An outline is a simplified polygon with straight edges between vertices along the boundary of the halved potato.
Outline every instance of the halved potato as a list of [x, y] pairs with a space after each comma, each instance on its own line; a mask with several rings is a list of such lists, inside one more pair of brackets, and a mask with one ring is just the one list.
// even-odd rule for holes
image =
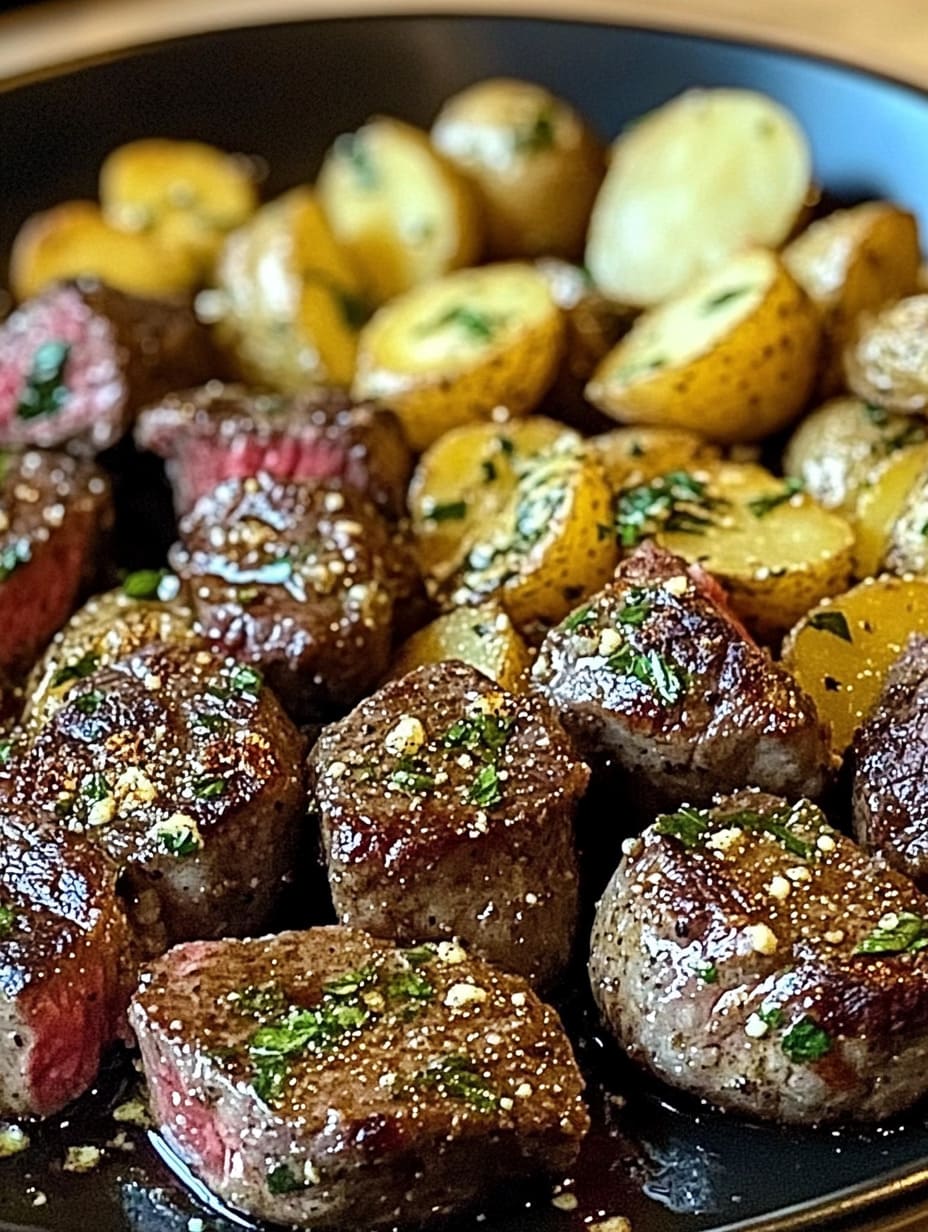
[[526, 673], [532, 662], [531, 652], [503, 608], [492, 601], [470, 607], [460, 607], [440, 617], [411, 636], [399, 650], [390, 672], [391, 679], [402, 676], [420, 666], [452, 659], [470, 664], [511, 692], [524, 691]]
[[449, 428], [498, 415], [523, 415], [535, 407], [554, 377], [563, 347], [563, 322], [542, 276], [529, 264], [505, 263], [456, 272], [408, 292], [380, 308], [361, 333], [353, 391], [355, 396], [383, 401], [399, 416], [413, 449], [423, 450]]
[[420, 458], [409, 487], [408, 502], [420, 565], [428, 575], [441, 579], [457, 566], [461, 555], [509, 501], [522, 475], [544, 455], [564, 449], [578, 450], [581, 437], [561, 423], [539, 416], [531, 416], [500, 425], [489, 423], [468, 424], [443, 434]]
[[923, 413], [928, 411], [928, 293], [902, 299], [872, 316], [863, 317], [856, 339], [844, 352], [845, 372], [850, 389], [860, 397], [894, 411], [906, 413]]
[[904, 513], [911, 497], [928, 466], [928, 443], [909, 445], [888, 457], [872, 471], [866, 486], [861, 488], [854, 513], [855, 547], [855, 572], [858, 577], [872, 576], [885, 567], [893, 542], [894, 528]]
[[587, 387], [587, 396], [602, 411], [621, 422], [685, 428], [722, 443], [752, 442], [786, 426], [803, 406], [814, 383], [821, 329], [815, 307], [774, 254], [757, 248], [734, 259], [696, 283], [678, 297], [642, 315], [630, 331], [600, 364]]
[[482, 248], [482, 220], [475, 194], [456, 169], [433, 148], [426, 133], [397, 119], [376, 118], [354, 133], [340, 135], [327, 155], [317, 183], [320, 200], [333, 232], [356, 265], [373, 300], [379, 304], [416, 285], [477, 261]]
[[818, 388], [824, 396], [843, 388], [842, 356], [861, 314], [916, 292], [920, 253], [917, 223], [914, 215], [890, 202], [874, 201], [836, 212], [813, 223], [784, 249], [783, 259], [794, 278], [801, 284], [822, 314], [825, 342]]
[[425, 579], [434, 597], [447, 608], [467, 606], [492, 598], [502, 605], [520, 631], [548, 626], [562, 619], [581, 598], [599, 588], [611, 577], [618, 555], [610, 521], [612, 492], [599, 465], [586, 450], [566, 444], [527, 463], [511, 495], [495, 515], [473, 529], [477, 532], [462, 547], [454, 570], [443, 568], [444, 576]]
[[758, 637], [768, 642], [784, 634], [817, 600], [846, 588], [850, 577], [854, 538], [850, 525], [843, 518], [822, 508], [788, 481], [778, 479], [760, 466], [744, 463], [712, 462], [692, 471], [672, 473], [620, 494], [616, 508], [616, 525], [622, 545], [630, 549], [646, 536], [653, 536], [660, 545], [709, 571], [727, 589], [733, 610]]
[[681, 428], [630, 427], [617, 429], [592, 437], [588, 443], [600, 461], [610, 483], [615, 490], [636, 486], [669, 472], [697, 468], [720, 457], [720, 449], [696, 434]]
[[259, 205], [253, 167], [247, 160], [200, 142], [150, 138], [127, 143], [110, 152], [100, 171], [100, 197], [105, 219], [119, 229], [154, 236], [165, 248], [176, 249], [188, 255], [204, 277], [212, 268], [226, 234], [246, 221]]
[[788, 238], [804, 206], [810, 183], [811, 159], [807, 140], [792, 115], [768, 96], [741, 89], [691, 90], [649, 113], [619, 137], [613, 148], [609, 170], [593, 208], [585, 261], [600, 289], [621, 302], [644, 307], [657, 304], [679, 294], [693, 282], [751, 244], [776, 248]]
[[497, 258], [537, 256], [547, 254], [576, 259], [581, 254], [592, 205], [606, 170], [603, 145], [575, 109], [539, 85], [518, 79], [496, 78], [481, 81], [446, 100], [432, 127], [432, 141], [476, 187], [486, 219], [490, 254]]
[[334, 237], [313, 191], [301, 186], [259, 209], [246, 224], [228, 236], [217, 264], [218, 296], [216, 331], [218, 340], [232, 352], [244, 378], [286, 393], [315, 384], [348, 385], [352, 379], [359, 330], [365, 312], [360, 284], [349, 260]]
[[783, 459], [786, 474], [802, 479], [806, 491], [827, 508], [833, 508], [853, 517], [860, 493], [869, 483], [874, 470], [883, 459], [909, 445], [923, 441], [928, 437], [928, 426], [913, 417], [888, 413], [881, 408], [851, 396], [831, 400], [814, 410], [801, 421], [788, 442]]
[[120, 290], [143, 296], [169, 296], [187, 291], [197, 283], [197, 266], [181, 249], [164, 247], [152, 236], [121, 231], [108, 223], [95, 203], [75, 199], [29, 217], [15, 236], [10, 255], [10, 281], [15, 298], [27, 300], [52, 282], [82, 276], [97, 278]]
[[804, 689], [813, 697], [822, 716], [832, 724], [832, 748], [840, 755], [850, 744], [856, 729], [866, 717], [881, 690], [888, 670], [913, 633], [928, 634], [928, 583], [924, 580], [884, 576], [867, 579], [846, 593], [828, 599], [806, 615], [791, 632], [783, 647], [783, 662]]

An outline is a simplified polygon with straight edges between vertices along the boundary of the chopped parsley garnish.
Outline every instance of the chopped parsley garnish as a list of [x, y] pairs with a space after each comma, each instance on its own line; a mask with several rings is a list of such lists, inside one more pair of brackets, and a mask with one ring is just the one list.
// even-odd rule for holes
[[0, 741], [0, 766], [4, 766], [10, 761], [13, 754], [13, 739], [4, 739]]
[[704, 305], [704, 312], [711, 312], [732, 302], [736, 299], [741, 297], [752, 289], [751, 287], [744, 286], [723, 291], [710, 298]]
[[563, 628], [567, 631], [572, 632], [577, 630], [595, 624], [596, 620], [596, 614], [592, 606], [586, 605], [572, 612], [563, 622]]
[[345, 972], [323, 984], [323, 993], [328, 996], [339, 998], [353, 997], [362, 989], [368, 986], [377, 979], [377, 970], [372, 964], [358, 969]]
[[720, 816], [703, 809], [684, 807], [674, 813], [661, 815], [656, 819], [655, 830], [659, 834], [676, 838], [687, 847], [701, 846], [709, 833], [722, 829], [737, 828], [751, 832], [767, 833], [778, 840], [792, 854], [808, 859], [816, 853], [814, 845], [804, 840], [795, 833], [790, 824], [791, 813], [786, 810], [767, 816], [752, 810], [742, 810]]
[[101, 772], [95, 772], [85, 777], [81, 786], [81, 794], [87, 801], [98, 802], [104, 800], [110, 795], [110, 788], [106, 778]]
[[246, 665], [242, 665], [235, 670], [230, 679], [230, 687], [234, 693], [256, 697], [260, 694], [263, 683], [263, 677], [259, 669]]
[[778, 1007], [772, 1007], [766, 1008], [762, 1006], [757, 1015], [765, 1024], [774, 1029], [780, 1028], [785, 1023], [785, 1015], [782, 1009]]
[[660, 699], [669, 704], [674, 704], [686, 693], [687, 681], [685, 674], [653, 648], [647, 651], [638, 651], [629, 644], [625, 644], [607, 658], [606, 666], [616, 674], [634, 678], [651, 689]]
[[429, 771], [426, 765], [420, 761], [408, 757], [404, 757], [399, 759], [396, 767], [388, 778], [388, 785], [410, 795], [419, 795], [426, 794], [435, 787], [435, 778]]
[[379, 187], [379, 176], [367, 146], [358, 133], [346, 133], [337, 137], [333, 145], [333, 152], [349, 164], [359, 186], [369, 192]]
[[830, 608], [814, 614], [809, 618], [808, 625], [815, 630], [829, 633], [851, 644], [853, 640], [845, 614], [836, 608]]
[[640, 625], [646, 620], [652, 609], [653, 603], [646, 590], [639, 588], [634, 588], [627, 593], [624, 599], [624, 607], [616, 614], [616, 620], [621, 624], [635, 627]]
[[482, 767], [469, 791], [469, 800], [474, 804], [481, 807], [492, 807], [501, 801], [502, 795], [498, 768], [491, 763]]
[[174, 576], [166, 569], [143, 569], [127, 574], [122, 583], [122, 590], [127, 596], [138, 600], [155, 599], [161, 598], [160, 589], [165, 579]]
[[556, 130], [554, 116], [551, 108], [547, 107], [540, 111], [532, 123], [516, 129], [513, 134], [513, 146], [516, 151], [522, 153], [536, 153], [550, 148], [554, 145]]
[[695, 847], [701, 844], [706, 834], [713, 824], [711, 814], [707, 811], [684, 806], [674, 813], [659, 815], [655, 823], [655, 830], [659, 835], [674, 837], [688, 847]]
[[9, 905], [0, 905], [0, 939], [6, 939], [12, 934], [16, 919], [15, 912]]
[[433, 1060], [411, 1080], [412, 1085], [420, 1089], [432, 1089], [447, 1097], [461, 1101], [474, 1110], [483, 1113], [489, 1113], [498, 1107], [499, 1098], [471, 1059], [463, 1054], [448, 1054]]
[[71, 350], [71, 345], [61, 340], [51, 340], [39, 346], [34, 354], [32, 366], [21, 393], [16, 414], [21, 420], [28, 420], [52, 414], [58, 411], [68, 398], [69, 390], [63, 380], [63, 375]]
[[497, 330], [504, 321], [504, 317], [493, 316], [478, 309], [463, 304], [454, 306], [432, 321], [424, 324], [418, 331], [422, 334], [430, 334], [442, 329], [453, 326], [476, 341], [485, 342], [491, 341]]
[[0, 549], [0, 582], [6, 581], [13, 572], [21, 565], [28, 562], [31, 558], [31, 547], [27, 539], [22, 538]]
[[804, 485], [802, 479], [791, 477], [785, 480], [782, 488], [779, 492], [767, 494], [748, 501], [748, 507], [753, 515], [757, 518], [762, 518], [778, 507], [787, 502], [795, 495], [803, 491]]
[[649, 536], [661, 530], [691, 534], [701, 534], [714, 523], [713, 514], [727, 506], [727, 501], [710, 495], [707, 484], [685, 471], [674, 471], [647, 483], [630, 488], [620, 493], [617, 503], [615, 521], [617, 534], [623, 547], [632, 548]]
[[888, 415], [886, 409], [878, 405], [869, 402], [864, 404], [864, 411], [867, 417], [874, 426], [882, 427], [886, 425], [888, 421]]
[[717, 967], [713, 964], [708, 963], [704, 964], [697, 964], [691, 968], [694, 974], [699, 979], [705, 984], [710, 985], [715, 984], [718, 979], [718, 974]]
[[495, 463], [491, 460], [483, 460], [481, 464], [484, 482], [489, 483], [493, 482], [497, 479], [498, 475], [497, 469]]
[[396, 972], [387, 979], [385, 994], [390, 1000], [419, 1001], [429, 1001], [435, 996], [435, 987], [417, 970], [400, 971]]
[[467, 511], [467, 502], [463, 500], [435, 504], [426, 515], [428, 521], [439, 523], [455, 520], [460, 520], [466, 517]]
[[858, 943], [853, 952], [857, 954], [894, 954], [919, 951], [928, 947], [928, 920], [916, 914], [908, 912], [901, 912], [896, 915], [894, 924], [887, 926], [883, 919], [876, 928]]
[[480, 713], [457, 721], [450, 727], [443, 738], [442, 743], [445, 747], [461, 747], [482, 757], [495, 757], [504, 749], [513, 725], [513, 720], [505, 715]]
[[350, 290], [325, 270], [314, 268], [304, 268], [302, 274], [304, 281], [318, 285], [325, 289], [333, 300], [339, 311], [345, 326], [352, 331], [359, 331], [372, 314], [369, 305], [362, 296]]
[[205, 776], [196, 780], [193, 785], [193, 791], [196, 798], [201, 799], [212, 799], [220, 797], [224, 792], [227, 784], [225, 778]]
[[55, 688], [67, 683], [86, 678], [94, 673], [100, 665], [99, 655], [88, 651], [75, 661], [64, 665], [53, 674], [50, 687]]
[[197, 712], [194, 717], [196, 725], [208, 732], [217, 733], [221, 733], [227, 730], [229, 726], [229, 721], [225, 716], [206, 712]]
[[272, 983], [248, 986], [234, 996], [235, 1007], [241, 1014], [258, 1017], [276, 1016], [285, 1013], [287, 1003], [283, 991], [279, 985]]
[[515, 452], [515, 445], [511, 438], [504, 436], [498, 436], [497, 441], [500, 449], [503, 454], [511, 458]]
[[417, 967], [433, 960], [436, 956], [436, 946], [429, 944], [423, 944], [423, 945], [400, 951], [399, 954], [410, 966]]
[[300, 1191], [306, 1188], [306, 1184], [304, 1180], [297, 1177], [290, 1166], [285, 1163], [279, 1163], [270, 1168], [267, 1174], [267, 1189], [273, 1195], [284, 1195]]
[[88, 716], [94, 715], [99, 709], [105, 699], [105, 694], [99, 690], [92, 690], [74, 699], [73, 706], [82, 714]]
[[817, 1060], [829, 1052], [832, 1046], [831, 1038], [812, 1018], [806, 1015], [791, 1026], [781, 1039], [781, 1049], [789, 1059], [799, 1063], [806, 1063]]
[[540, 481], [528, 485], [520, 495], [515, 514], [515, 535], [512, 546], [518, 549], [524, 549], [535, 543], [550, 526], [565, 500], [566, 490], [556, 473], [542, 471]]
[[184, 826], [173, 829], [163, 829], [159, 831], [159, 838], [162, 846], [169, 854], [180, 857], [184, 857], [195, 854], [202, 847], [202, 841], [193, 826]]

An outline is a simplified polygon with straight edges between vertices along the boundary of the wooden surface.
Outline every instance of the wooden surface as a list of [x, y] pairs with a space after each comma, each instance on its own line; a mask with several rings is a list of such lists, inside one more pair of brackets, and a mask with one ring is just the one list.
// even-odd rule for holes
[[0, 18], [0, 80], [41, 73], [58, 63], [82, 60], [166, 37], [208, 29], [318, 16], [343, 16], [362, 13], [455, 12], [554, 15], [664, 27], [745, 38], [809, 51], [881, 71], [928, 89], [928, 0], [59, 0]]

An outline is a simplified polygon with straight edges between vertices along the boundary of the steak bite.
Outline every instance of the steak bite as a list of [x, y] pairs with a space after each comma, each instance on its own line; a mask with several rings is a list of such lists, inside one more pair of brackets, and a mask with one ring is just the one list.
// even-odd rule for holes
[[0, 447], [58, 447], [66, 444], [71, 451], [90, 456], [114, 445], [129, 428], [137, 409], [170, 391], [204, 381], [216, 374], [216, 361], [209, 334], [186, 304], [137, 298], [92, 280], [58, 283], [20, 306], [0, 326]]
[[388, 518], [397, 519], [405, 512], [407, 486], [412, 472], [412, 457], [398, 421], [392, 413], [371, 404], [355, 402], [339, 389], [312, 390], [290, 395], [264, 393], [215, 381], [201, 388], [170, 395], [141, 413], [135, 434], [138, 445], [165, 458], [178, 512], [183, 514], [224, 480], [249, 477], [264, 472], [281, 481], [322, 481], [336, 478], [367, 496]]
[[193, 938], [249, 934], [265, 924], [285, 879], [291, 872], [304, 801], [301, 768], [303, 742], [255, 670], [185, 646], [151, 645], [77, 681], [69, 694], [36, 735], [30, 748], [10, 765], [1, 789], [17, 803], [30, 801], [57, 814], [59, 824], [100, 846], [118, 864], [130, 919], [146, 954], [158, 953], [172, 943]]
[[374, 509], [358, 494], [328, 485], [278, 483], [266, 474], [252, 478], [228, 480], [199, 502], [180, 524], [182, 542], [169, 553], [172, 566], [188, 584], [203, 633], [212, 644], [259, 669], [297, 722], [316, 721], [353, 704], [376, 684], [388, 667], [391, 644], [395, 587], [391, 577], [393, 545], [388, 529]]
[[742, 1113], [789, 1122], [884, 1118], [916, 1102], [928, 1089], [928, 900], [908, 879], [862, 852], [851, 840], [832, 830], [819, 809], [805, 800], [794, 804], [756, 792], [741, 792], [707, 810], [688, 807], [661, 817], [638, 839], [626, 841], [626, 852], [597, 909], [589, 969], [594, 995], [606, 1021], [630, 1055], [671, 1084]]
[[53, 821], [33, 809], [2, 804], [0, 808], [0, 1114], [49, 1116], [82, 1093], [95, 1078], [103, 1049], [125, 1031], [125, 1011], [134, 977], [129, 931], [116, 897], [116, 870], [104, 853], [57, 829]]
[[93, 463], [77, 461], [63, 454], [29, 451], [22, 454], [0, 454], [0, 668], [16, 673], [28, 668], [56, 630], [65, 622], [78, 600], [81, 591], [96, 570], [100, 546], [111, 521], [110, 487]]
[[520, 978], [503, 974], [452, 945], [401, 950], [350, 928], [324, 927], [252, 941], [197, 943], [175, 948], [144, 973], [129, 1016], [139, 1041], [155, 1119], [169, 1144], [217, 1196], [250, 1216], [302, 1227], [357, 1229], [423, 1223], [471, 1203], [508, 1180], [543, 1172], [561, 1174], [572, 1165], [588, 1126], [580, 1076], [558, 1017]]
[[553, 702], [583, 755], [595, 766], [625, 772], [645, 796], [666, 805], [683, 799], [707, 802], [716, 793], [751, 785], [792, 797], [821, 795], [830, 769], [828, 731], [811, 700], [787, 672], [756, 646], [727, 610], [721, 588], [700, 569], [648, 543], [620, 564], [615, 579], [546, 636], [532, 671], [533, 686]]
[[473, 668], [453, 661], [422, 667], [380, 689], [344, 719], [324, 730], [309, 757], [310, 794], [320, 818], [322, 839], [333, 902], [340, 921], [401, 942], [460, 937], [486, 958], [539, 984], [549, 984], [561, 974], [569, 958], [577, 915], [578, 875], [573, 836], [574, 814], [590, 777], [552, 711], [541, 699], [510, 695]]
[[882, 855], [890, 864], [912, 877], [923, 890], [928, 889], [928, 780], [925, 775], [928, 758], [928, 637], [914, 636], [888, 673], [884, 687], [868, 718], [854, 738], [853, 818], [856, 836], [865, 847]]
[[31, 673], [25, 690], [27, 700], [22, 722], [29, 730], [42, 726], [66, 699], [74, 685], [101, 668], [154, 642], [184, 645], [202, 644], [194, 629], [193, 613], [179, 594], [178, 579], [162, 571], [146, 570], [128, 575], [120, 589], [94, 596], [78, 610], [57, 634]]

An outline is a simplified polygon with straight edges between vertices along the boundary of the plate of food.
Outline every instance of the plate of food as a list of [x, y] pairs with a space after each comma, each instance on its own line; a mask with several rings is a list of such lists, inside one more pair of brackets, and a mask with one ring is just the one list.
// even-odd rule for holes
[[924, 777], [928, 651], [928, 336], [926, 98], [905, 85], [783, 50], [602, 24], [486, 15], [310, 20], [157, 39], [4, 87], [0, 211], [9, 302], [0, 327], [0, 1051], [0, 1228], [45, 1232], [232, 1232], [232, 1228], [446, 1228], [450, 1232], [792, 1232], [811, 1227], [923, 1227], [928, 1196], [928, 915]]

